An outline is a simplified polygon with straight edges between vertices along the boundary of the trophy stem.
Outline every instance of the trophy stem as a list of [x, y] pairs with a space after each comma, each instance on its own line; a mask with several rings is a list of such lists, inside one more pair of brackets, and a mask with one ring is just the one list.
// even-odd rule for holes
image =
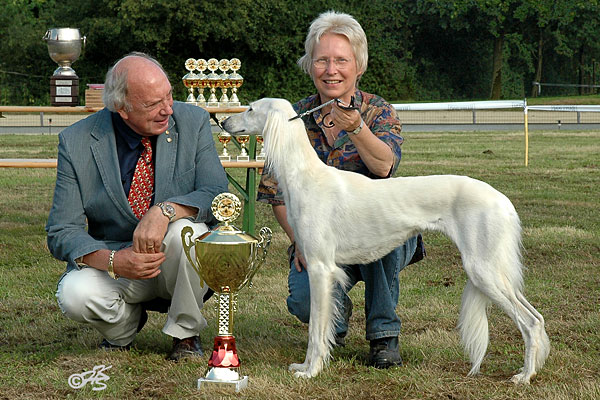
[[219, 320], [219, 336], [232, 336], [233, 328], [234, 317], [234, 313], [236, 306], [236, 293], [230, 293], [230, 288], [227, 286], [223, 288], [223, 292], [218, 294], [219, 298], [218, 308]]

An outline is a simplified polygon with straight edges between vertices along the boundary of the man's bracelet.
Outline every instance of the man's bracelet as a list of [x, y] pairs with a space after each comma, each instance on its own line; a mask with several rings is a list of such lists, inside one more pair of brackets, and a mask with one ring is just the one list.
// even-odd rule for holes
[[108, 269], [108, 273], [110, 277], [116, 280], [119, 279], [119, 275], [114, 272], [114, 257], [117, 250], [112, 250], [109, 257]]

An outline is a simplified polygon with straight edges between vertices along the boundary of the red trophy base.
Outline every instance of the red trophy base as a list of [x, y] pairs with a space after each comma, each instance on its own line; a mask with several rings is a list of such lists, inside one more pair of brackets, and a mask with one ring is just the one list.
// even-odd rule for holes
[[235, 336], [216, 336], [214, 339], [214, 346], [211, 358], [208, 363], [209, 367], [215, 367], [236, 368], [240, 366], [240, 363], [236, 348], [235, 340]]
[[212, 354], [208, 364], [210, 369], [205, 378], [198, 379], [198, 389], [202, 389], [211, 390], [211, 388], [230, 388], [238, 392], [247, 387], [248, 381], [248, 376], [241, 377], [237, 371], [240, 364], [236, 349], [235, 340], [234, 336], [229, 336], [216, 336], [214, 339], [214, 346]]

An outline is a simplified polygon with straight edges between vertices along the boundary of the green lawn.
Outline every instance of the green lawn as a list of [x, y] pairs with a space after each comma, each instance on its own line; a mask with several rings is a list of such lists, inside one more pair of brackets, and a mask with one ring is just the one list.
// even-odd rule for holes
[[[525, 168], [523, 132], [407, 133], [399, 175], [465, 174], [488, 182], [511, 198], [522, 219], [526, 294], [531, 303], [544, 315], [552, 346], [548, 362], [530, 386], [515, 386], [507, 381], [523, 365], [523, 342], [513, 322], [495, 306], [490, 309], [490, 346], [479, 377], [467, 377], [470, 366], [461, 348], [456, 327], [461, 294], [465, 279], [456, 247], [446, 238], [436, 233], [425, 233], [428, 258], [400, 273], [401, 296], [397, 311], [402, 319], [401, 352], [405, 366], [383, 372], [366, 366], [368, 343], [364, 338], [363, 285], [350, 291], [355, 306], [346, 348], [334, 350], [332, 363], [322, 374], [311, 380], [298, 380], [286, 369], [289, 363], [303, 361], [308, 329], [288, 314], [284, 301], [287, 295], [285, 253], [288, 242], [265, 204], [257, 205], [257, 227], [270, 226], [275, 235], [266, 263], [255, 277], [253, 287], [240, 292], [235, 332], [244, 375], [251, 377], [248, 389], [237, 395], [196, 391], [196, 379], [205, 374], [208, 354], [199, 362], [172, 363], [164, 359], [172, 341], [160, 332], [165, 316], [154, 312], [129, 353], [105, 353], [96, 349], [101, 339], [96, 331], [63, 318], [54, 298], [55, 285], [64, 268], [63, 263], [52, 259], [46, 248], [44, 226], [50, 206], [55, 176], [54, 169], [0, 169], [0, 186], [3, 199], [0, 208], [0, 399], [93, 398], [130, 399], [236, 398], [265, 399], [600, 399], [600, 219], [598, 215], [600, 192], [600, 132], [532, 132], [529, 165]], [[56, 156], [57, 136], [20, 136], [0, 135], [0, 158], [48, 158]], [[110, 366], [106, 390], [93, 391], [90, 383], [80, 390], [69, 387], [68, 376], [93, 369], [97, 365]], [[211, 348], [216, 329], [215, 300], [208, 301], [206, 311], [209, 327], [201, 335], [205, 349]]]

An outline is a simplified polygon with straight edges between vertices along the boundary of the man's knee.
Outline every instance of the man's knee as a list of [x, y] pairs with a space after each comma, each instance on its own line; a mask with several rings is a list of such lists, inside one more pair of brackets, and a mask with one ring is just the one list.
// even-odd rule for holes
[[100, 303], [103, 303], [99, 299], [109, 296], [109, 293], [104, 293], [100, 285], [94, 285], [92, 280], [86, 277], [87, 273], [82, 270], [78, 271], [72, 271], [65, 275], [59, 283], [56, 295], [59, 306], [64, 315], [73, 320], [80, 322], [88, 321], [93, 318], [94, 311], [98, 308]]

